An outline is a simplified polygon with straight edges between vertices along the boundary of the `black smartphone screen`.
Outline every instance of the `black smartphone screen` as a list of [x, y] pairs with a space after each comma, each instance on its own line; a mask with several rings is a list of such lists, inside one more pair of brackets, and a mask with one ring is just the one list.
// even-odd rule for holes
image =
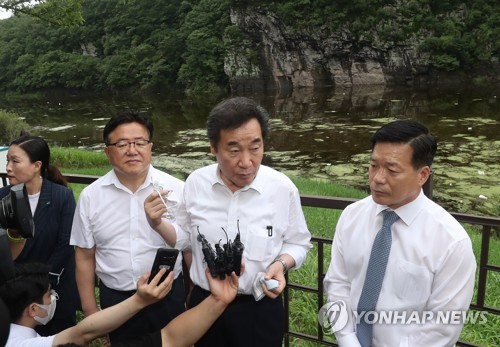
[[167, 276], [173, 269], [175, 265], [179, 250], [175, 249], [159, 248], [157, 251], [150, 275], [147, 283], [150, 283], [151, 281], [162, 268], [166, 268], [167, 271], [165, 273], [161, 278], [158, 284], [164, 281]]

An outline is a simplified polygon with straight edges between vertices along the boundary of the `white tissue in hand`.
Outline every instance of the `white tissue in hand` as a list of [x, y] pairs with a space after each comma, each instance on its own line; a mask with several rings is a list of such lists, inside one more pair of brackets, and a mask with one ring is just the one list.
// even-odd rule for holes
[[265, 295], [264, 291], [262, 287], [262, 282], [260, 281], [264, 278], [265, 274], [264, 272], [258, 272], [253, 282], [252, 287], [252, 293], [256, 301], [258, 301], [262, 299]]
[[274, 279], [265, 280], [265, 273], [263, 272], [259, 272], [256, 276], [252, 285], [252, 293], [256, 301], [258, 301], [262, 299], [265, 295], [264, 291], [262, 287], [262, 284], [266, 285], [266, 286], [268, 290], [272, 290], [278, 287], [279, 287], [279, 281], [278, 281]]

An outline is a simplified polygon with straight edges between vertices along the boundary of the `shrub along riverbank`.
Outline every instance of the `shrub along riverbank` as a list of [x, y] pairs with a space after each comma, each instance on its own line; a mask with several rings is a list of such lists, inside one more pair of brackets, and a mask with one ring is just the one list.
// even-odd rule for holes
[[[105, 154], [75, 149], [52, 147], [52, 163], [59, 167], [63, 173], [74, 173], [100, 176], [109, 171], [110, 167]], [[315, 295], [295, 290], [290, 290], [290, 318], [291, 330], [313, 335], [317, 335], [317, 300]], [[487, 320], [485, 324], [467, 324], [462, 332], [461, 339], [470, 342], [483, 346], [500, 346], [500, 316], [486, 314]], [[368, 193], [355, 189], [322, 181], [317, 181], [299, 178], [292, 178], [301, 193], [306, 194], [354, 198], [364, 198]], [[341, 211], [337, 210], [303, 207], [309, 229], [314, 236], [331, 239], [339, 216]], [[317, 282], [317, 251], [314, 247], [310, 252], [304, 265], [299, 270], [290, 272], [289, 281], [307, 286], [315, 287]], [[487, 306], [500, 307], [500, 273], [490, 272], [488, 276], [486, 302]], [[481, 242], [481, 235], [478, 228], [468, 225], [464, 225], [473, 242], [474, 253], [479, 261]], [[490, 242], [489, 262], [493, 264], [500, 264], [500, 240], [493, 238]], [[85, 185], [77, 184], [71, 184], [76, 200]], [[317, 346], [317, 344], [302, 341], [292, 341], [292, 346]], [[330, 260], [330, 247], [326, 247], [324, 263], [326, 269]], [[101, 346], [100, 341], [93, 346]], [[181, 174], [171, 173], [182, 178]]]

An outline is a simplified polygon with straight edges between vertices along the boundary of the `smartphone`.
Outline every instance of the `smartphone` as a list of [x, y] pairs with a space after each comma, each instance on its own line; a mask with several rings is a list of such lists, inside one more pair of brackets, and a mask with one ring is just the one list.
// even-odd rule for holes
[[157, 251], [154, 262], [152, 267], [150, 276], [147, 282], [148, 283], [152, 282], [151, 281], [162, 268], [166, 268], [166, 271], [161, 278], [158, 284], [164, 281], [168, 274], [173, 270], [178, 256], [179, 250], [175, 249], [159, 248]]

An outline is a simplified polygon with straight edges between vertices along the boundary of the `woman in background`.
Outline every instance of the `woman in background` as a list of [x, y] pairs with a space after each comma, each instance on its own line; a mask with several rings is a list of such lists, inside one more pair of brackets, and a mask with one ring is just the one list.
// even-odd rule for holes
[[[48, 324], [39, 326], [36, 330], [41, 336], [50, 336], [76, 324], [76, 309], [80, 307], [75, 278], [75, 269], [74, 248], [69, 245], [69, 241], [73, 217], [76, 205], [72, 191], [67, 186], [67, 182], [58, 169], [50, 163], [50, 150], [45, 140], [36, 136], [25, 135], [11, 142], [8, 150], [6, 170], [10, 185], [24, 183], [28, 195], [35, 226], [35, 238], [24, 239], [15, 234], [14, 230], [9, 230], [8, 236], [15, 261], [19, 263], [34, 262], [41, 262], [50, 265], [50, 278], [51, 286], [59, 296], [54, 317]], [[0, 188], [0, 198], [9, 194], [10, 186]]]

